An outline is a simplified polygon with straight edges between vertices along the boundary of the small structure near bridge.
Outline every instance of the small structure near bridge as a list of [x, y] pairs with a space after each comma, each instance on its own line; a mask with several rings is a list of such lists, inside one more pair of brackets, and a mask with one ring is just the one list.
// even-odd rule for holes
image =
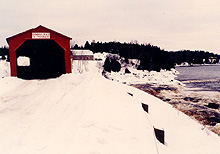
[[74, 49], [76, 50], [71, 49], [71, 56], [72, 60], [94, 60], [94, 55], [92, 51], [90, 50], [76, 49], [78, 50]]

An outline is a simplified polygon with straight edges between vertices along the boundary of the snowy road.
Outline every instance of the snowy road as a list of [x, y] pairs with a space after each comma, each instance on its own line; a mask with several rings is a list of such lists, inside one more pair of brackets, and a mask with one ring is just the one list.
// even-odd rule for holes
[[[44, 80], [40, 81], [36, 80], [28, 81], [12, 78], [7, 78], [0, 80], [5, 87], [10, 87], [10, 89], [2, 90], [1, 96], [0, 113], [0, 122], [1, 126], [0, 133], [2, 137], [0, 139], [0, 153], [69, 153], [77, 151], [80, 153], [87, 153], [99, 151], [104, 151], [107, 153], [128, 153], [128, 151], [134, 153], [138, 150], [135, 144], [141, 147], [145, 142], [143, 137], [136, 139], [135, 134], [138, 132], [134, 128], [130, 129], [126, 128], [129, 123], [127, 115], [132, 108], [123, 108], [129, 105], [122, 100], [120, 88], [114, 91], [108, 86], [109, 82], [98, 74], [88, 76], [78, 75], [74, 76], [70, 75], [65, 75], [57, 79]], [[127, 97], [126, 92], [122, 90], [125, 96]], [[140, 150], [146, 151], [143, 146]], [[130, 138], [133, 133], [133, 139]], [[121, 100], [121, 104], [117, 103]], [[127, 113], [124, 115], [121, 113]]]

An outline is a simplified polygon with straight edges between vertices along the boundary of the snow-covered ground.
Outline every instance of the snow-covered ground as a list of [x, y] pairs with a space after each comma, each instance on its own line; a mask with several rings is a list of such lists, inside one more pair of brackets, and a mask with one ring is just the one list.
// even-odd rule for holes
[[[150, 72], [146, 70], [142, 71], [143, 70], [137, 70], [136, 68], [129, 66], [125, 67], [123, 67], [120, 72], [115, 72], [107, 73], [107, 76], [111, 79], [122, 83], [131, 84], [143, 84], [147, 83], [154, 84], [160, 84], [173, 85], [177, 85], [181, 84], [180, 82], [174, 79], [176, 77], [177, 71], [173, 69], [170, 71], [162, 70], [159, 72], [154, 71], [150, 71]], [[125, 72], [125, 68], [128, 68], [131, 73], [123, 73]]]
[[8, 62], [5, 61], [7, 60], [0, 60], [0, 79], [6, 77], [10, 76], [10, 63]]
[[[0, 127], [0, 154], [25, 154], [29, 153], [34, 154], [58, 154], [62, 153], [95, 154], [144, 154], [148, 153], [152, 154], [156, 153], [165, 154], [196, 154], [219, 154], [220, 138], [190, 118], [163, 101], [133, 87], [106, 79], [101, 74], [101, 62], [92, 61], [81, 63], [73, 62], [73, 73], [63, 75], [57, 79], [39, 80], [24, 80], [9, 76], [9, 64], [1, 61], [0, 76]], [[153, 127], [165, 130], [165, 146], [156, 139]], [[146, 103], [149, 107], [149, 113], [144, 112], [140, 103]], [[163, 82], [155, 73], [154, 77]]]

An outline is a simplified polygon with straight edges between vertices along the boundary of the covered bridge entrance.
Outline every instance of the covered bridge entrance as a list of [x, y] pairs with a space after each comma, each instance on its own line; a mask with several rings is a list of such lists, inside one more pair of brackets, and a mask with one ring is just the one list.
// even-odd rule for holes
[[14, 36], [7, 38], [7, 41], [9, 45], [9, 49], [11, 68], [11, 75], [16, 76], [23, 79], [41, 79], [54, 78], [66, 73], [71, 73], [70, 45], [71, 38], [68, 37], [47, 28], [42, 26], [38, 26], [37, 28], [31, 29], [22, 33], [20, 33]]

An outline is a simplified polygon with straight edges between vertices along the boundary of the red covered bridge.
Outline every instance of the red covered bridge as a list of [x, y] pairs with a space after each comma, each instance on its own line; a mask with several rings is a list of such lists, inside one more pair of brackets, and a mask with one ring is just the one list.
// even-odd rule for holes
[[[11, 70], [11, 76], [16, 76], [20, 78], [27, 79], [41, 79], [54, 78], [66, 73], [71, 73], [71, 67], [70, 46], [70, 42], [71, 38], [59, 33], [40, 25], [37, 27], [18, 34], [13, 36], [6, 39], [9, 45], [9, 50]], [[29, 59], [29, 66], [19, 66], [18, 61], [19, 57], [25, 57]]]

